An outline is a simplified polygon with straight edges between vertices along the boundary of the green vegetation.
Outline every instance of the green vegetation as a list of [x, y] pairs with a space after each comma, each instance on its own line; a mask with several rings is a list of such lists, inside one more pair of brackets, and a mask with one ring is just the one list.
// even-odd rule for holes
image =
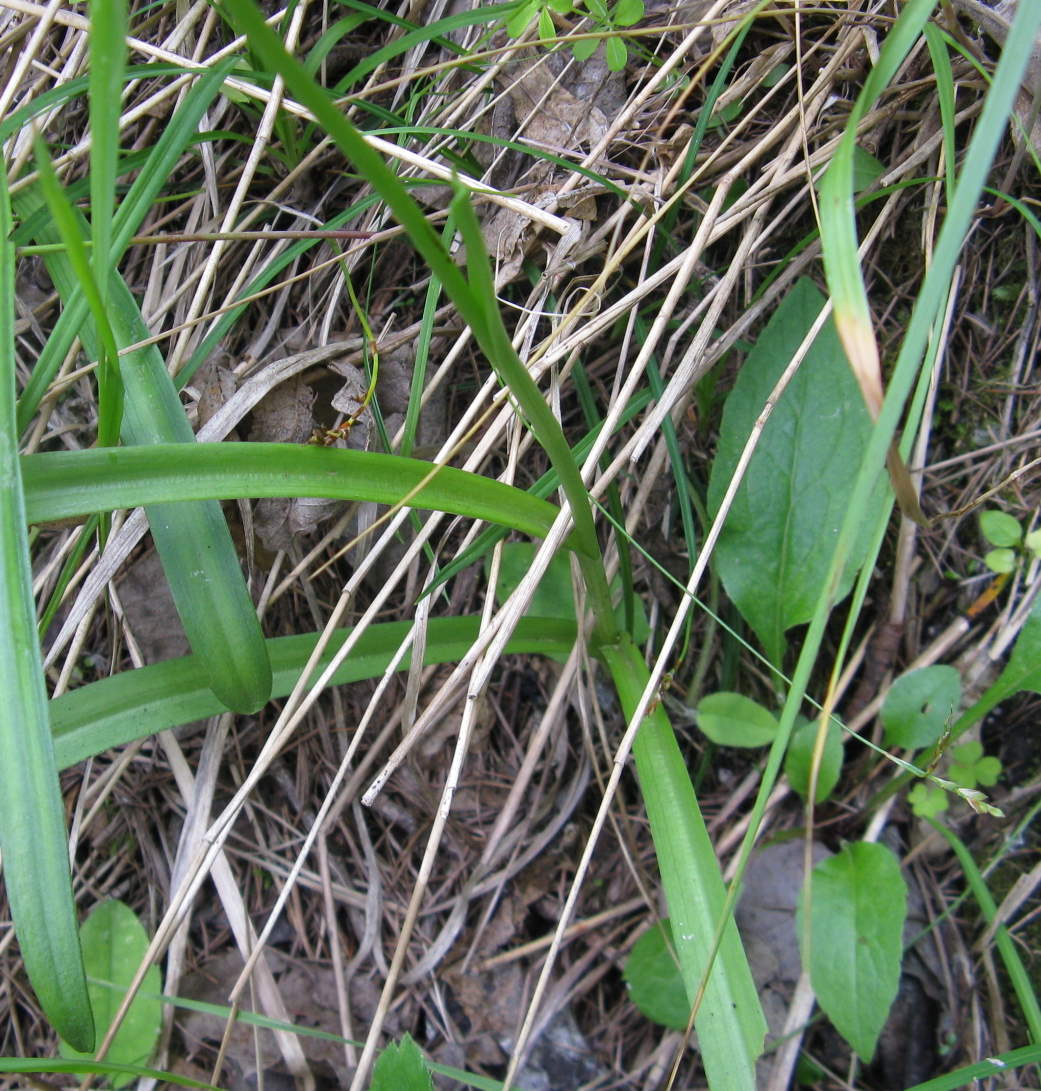
[[[255, 1028], [245, 1065], [266, 1066], [262, 1040], [302, 1079], [308, 1038], [334, 1044], [356, 1091], [427, 1090], [443, 1075], [479, 1088], [520, 1087], [541, 1007], [579, 916], [614, 929], [597, 950], [623, 970], [612, 1001], [635, 1028], [644, 1067], [653, 1023], [682, 1032], [669, 1085], [741, 1090], [792, 1077], [798, 1057], [765, 1016], [754, 936], [740, 935], [733, 913], [764, 836], [804, 839], [804, 872], [792, 873], [792, 935], [822, 1014], [843, 1038], [865, 1087], [884, 1085], [881, 1036], [905, 966], [910, 874], [901, 851], [922, 837], [953, 859], [1014, 992], [1016, 1047], [986, 1062], [1014, 1068], [1039, 1058], [1041, 1013], [1033, 985], [979, 864], [1013, 762], [994, 752], [983, 721], [1000, 703], [1041, 691], [1040, 547], [1022, 463], [949, 503], [921, 487], [938, 408], [961, 402], [939, 386], [958, 308], [981, 307], [963, 264], [1033, 61], [1041, 10], [1025, 3], [990, 56], [975, 58], [933, 0], [910, 0], [872, 29], [864, 60], [845, 47], [848, 12], [796, 14], [799, 36], [761, 2], [703, 28], [708, 51], [633, 0], [528, 0], [423, 20], [349, 0], [334, 23], [303, 5], [272, 15], [243, 0], [192, 13], [94, 0], [87, 19], [65, 13], [75, 64], [36, 26], [2, 96], [6, 158], [0, 174], [0, 682], [10, 714], [0, 723], [0, 849], [7, 902], [37, 1021], [6, 1038], [0, 1072], [91, 1073], [121, 1087], [138, 1077], [220, 1087], [235, 1032]], [[946, 518], [959, 530], [958, 579], [998, 574], [984, 600], [941, 603], [933, 624], [1005, 610], [976, 657], [1002, 664], [982, 681], [946, 642], [933, 652], [869, 639], [908, 627], [917, 550], [936, 550]], [[922, 267], [897, 292], [872, 260], [880, 232], [924, 202]], [[238, 959], [215, 1007], [179, 994], [216, 932]], [[208, 1074], [183, 1037], [162, 1034], [164, 1003], [225, 1021]], [[335, 1032], [313, 1028], [317, 977], [291, 991], [289, 962], [328, 962], [339, 1009]], [[157, 623], [133, 620], [131, 575], [155, 546], [143, 597], [172, 603]], [[915, 109], [934, 125], [929, 162], [894, 160]], [[277, 973], [268, 960], [282, 914], [309, 934]], [[1014, 446], [1024, 354], [989, 454]], [[170, 796], [148, 807], [127, 787], [155, 766]], [[1018, 131], [1023, 150], [1001, 184], [1038, 173], [1037, 149]], [[470, 1033], [466, 1072], [437, 1063], [438, 1049]], [[539, 698], [509, 685], [510, 656], [523, 657]], [[1010, 815], [1025, 838], [1038, 806], [1025, 792]], [[1039, 231], [1029, 202], [1009, 197], [1018, 230]], [[103, 812], [119, 853], [98, 871]], [[314, 500], [343, 503], [326, 537]], [[157, 657], [148, 650], [183, 629], [186, 645]], [[948, 1067], [979, 1075], [979, 1058], [962, 1050]], [[191, 924], [206, 891], [219, 924]], [[803, 1073], [835, 1065], [807, 1044]], [[971, 81], [980, 100], [967, 112], [959, 81]], [[199, 742], [179, 728], [209, 720]], [[846, 703], [855, 676], [871, 691]]]

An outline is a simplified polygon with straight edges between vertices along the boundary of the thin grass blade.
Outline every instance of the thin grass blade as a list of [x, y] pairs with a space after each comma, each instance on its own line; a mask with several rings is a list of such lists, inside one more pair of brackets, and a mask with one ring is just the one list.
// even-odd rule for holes
[[[90, 59], [88, 96], [91, 140], [90, 155], [90, 216], [92, 249], [91, 280], [97, 287], [103, 314], [108, 294], [108, 271], [112, 266], [112, 236], [119, 151], [121, 96], [126, 56], [127, 12], [124, 0], [90, 0], [89, 55]], [[106, 335], [104, 320], [94, 313], [101, 343], [98, 376], [98, 442], [107, 447], [118, 440], [123, 402], [120, 373], [110, 334]]]

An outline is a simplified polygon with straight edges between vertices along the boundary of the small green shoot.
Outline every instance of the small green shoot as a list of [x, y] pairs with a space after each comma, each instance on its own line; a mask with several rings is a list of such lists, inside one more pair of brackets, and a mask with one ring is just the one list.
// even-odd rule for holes
[[628, 48], [624, 39], [619, 33], [619, 29], [634, 25], [643, 18], [645, 5], [642, 0], [618, 0], [612, 6], [598, 0], [527, 0], [504, 24], [507, 34], [513, 38], [519, 38], [532, 23], [536, 23], [539, 36], [544, 42], [558, 39], [558, 33], [553, 17], [554, 13], [563, 19], [588, 17], [594, 28], [591, 34], [576, 38], [571, 44], [571, 50], [577, 61], [584, 61], [590, 57], [603, 42], [608, 69], [615, 72], [623, 70], [628, 60]]
[[1014, 516], [1000, 510], [988, 509], [981, 513], [979, 520], [981, 534], [988, 543], [995, 547], [985, 554], [984, 563], [988, 569], [998, 574], [1008, 574], [1013, 572], [1022, 559], [1029, 557], [1036, 559], [1041, 558], [1041, 530], [1035, 530], [1024, 536], [1021, 524]]

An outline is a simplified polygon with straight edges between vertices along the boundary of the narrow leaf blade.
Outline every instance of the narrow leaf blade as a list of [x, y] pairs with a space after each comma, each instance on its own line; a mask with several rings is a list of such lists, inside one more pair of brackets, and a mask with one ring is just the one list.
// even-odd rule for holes
[[21, 477], [17, 455], [15, 423], [14, 264], [6, 173], [0, 168], [0, 615], [6, 623], [0, 629], [0, 686], [7, 712], [0, 720], [0, 841], [5, 885], [26, 970], [49, 1019], [63, 1036], [83, 1050], [93, 1048], [95, 1034], [79, 944], [68, 854], [68, 837], [51, 736], [42, 663], [37, 635]]

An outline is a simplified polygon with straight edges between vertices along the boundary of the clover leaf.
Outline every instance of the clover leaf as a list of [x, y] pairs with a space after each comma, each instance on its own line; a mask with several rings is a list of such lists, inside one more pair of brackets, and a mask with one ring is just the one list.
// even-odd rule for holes
[[951, 753], [953, 761], [949, 771], [950, 779], [963, 786], [971, 789], [979, 785], [989, 787], [995, 784], [1002, 770], [1002, 764], [998, 758], [991, 756], [984, 756], [982, 743], [977, 740], [973, 740], [954, 748]]

